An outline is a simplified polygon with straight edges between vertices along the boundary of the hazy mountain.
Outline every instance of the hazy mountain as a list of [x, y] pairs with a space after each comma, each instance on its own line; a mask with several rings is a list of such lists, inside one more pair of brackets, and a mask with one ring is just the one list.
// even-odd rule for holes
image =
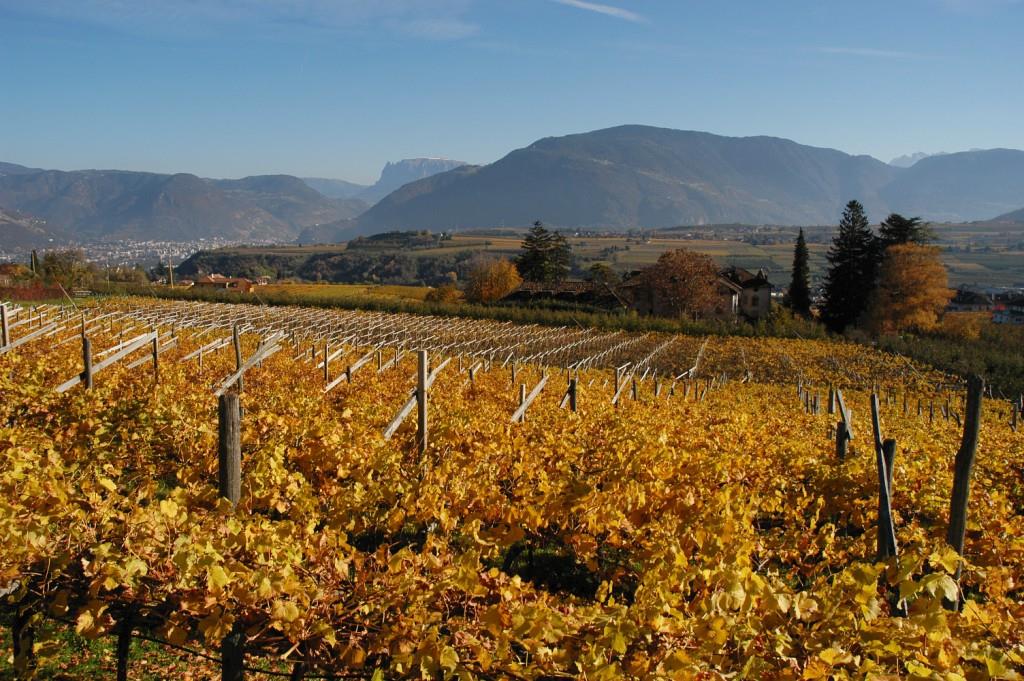
[[1017, 210], [1004, 214], [992, 219], [991, 222], [1018, 223], [1024, 224], [1024, 208], [1022, 208]]
[[938, 152], [934, 154], [923, 152], [917, 152], [906, 155], [902, 155], [891, 160], [889, 164], [896, 167], [905, 168], [909, 168], [922, 159], [945, 154], [945, 152]]
[[542, 140], [483, 167], [467, 166], [403, 186], [354, 221], [336, 226], [338, 236], [396, 229], [526, 225], [537, 219], [562, 227], [613, 228], [730, 222], [793, 224], [834, 223], [847, 199], [857, 197], [876, 215], [884, 210], [878, 191], [900, 171], [868, 156], [851, 156], [835, 150], [809, 147], [787, 140], [768, 137], [732, 138], [703, 133], [638, 126], [626, 126]]
[[45, 222], [17, 212], [0, 208], [0, 244], [4, 249], [13, 250], [36, 248], [66, 241], [66, 235], [52, 231]]
[[142, 240], [187, 240], [213, 237], [242, 240], [289, 240], [305, 227], [351, 217], [361, 212], [365, 205], [357, 201], [328, 199], [296, 178], [289, 176], [260, 176], [234, 180], [208, 180], [189, 174], [171, 175], [141, 172], [90, 170], [69, 172], [26, 170], [0, 174], [0, 204], [44, 219], [51, 229], [62, 231], [79, 240], [95, 238], [128, 238]]
[[370, 204], [374, 204], [384, 197], [408, 183], [427, 178], [466, 165], [461, 161], [439, 158], [416, 158], [401, 160], [397, 162], [388, 162], [383, 169], [377, 182], [359, 193], [358, 197]]
[[929, 220], [953, 222], [983, 220], [1019, 208], [1024, 196], [1024, 151], [1005, 149], [993, 149], [954, 153], [926, 158], [900, 173], [881, 190], [881, 197], [892, 210], [907, 215], [920, 215]]
[[212, 180], [214, 184], [230, 196], [240, 200], [247, 200], [276, 217], [296, 227], [304, 227], [357, 216], [369, 207], [366, 203], [358, 199], [345, 199], [329, 198], [311, 187], [304, 181], [296, 177], [287, 175], [249, 176], [238, 180]]
[[0, 162], [0, 176], [5, 175], [9, 175], [30, 173], [41, 172], [41, 169], [27, 167], [16, 164], [4, 162]]
[[349, 182], [343, 180], [323, 178], [300, 178], [310, 187], [327, 197], [338, 199], [348, 199], [357, 197], [360, 193], [368, 189], [368, 186]]

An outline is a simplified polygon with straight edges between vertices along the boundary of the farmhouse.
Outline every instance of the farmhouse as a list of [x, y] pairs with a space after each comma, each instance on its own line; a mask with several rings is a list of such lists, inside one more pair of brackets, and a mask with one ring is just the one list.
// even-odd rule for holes
[[743, 268], [733, 266], [726, 269], [721, 273], [723, 278], [739, 287], [738, 313], [750, 320], [756, 321], [767, 317], [771, 310], [771, 298], [773, 286], [762, 268], [755, 274]]
[[986, 294], [963, 288], [958, 289], [948, 305], [947, 310], [953, 312], [987, 312], [993, 310], [994, 304], [993, 299]]
[[226, 277], [222, 275], [214, 273], [197, 278], [194, 283], [195, 288], [205, 288], [225, 290], [242, 293], [251, 293], [254, 287], [254, 283], [248, 279], [240, 277]]

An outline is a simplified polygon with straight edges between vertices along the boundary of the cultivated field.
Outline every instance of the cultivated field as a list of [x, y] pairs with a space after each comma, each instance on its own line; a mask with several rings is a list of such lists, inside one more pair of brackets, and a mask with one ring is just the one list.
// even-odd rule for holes
[[[18, 661], [55, 675], [66, 639], [45, 641], [41, 634], [61, 625], [86, 638], [120, 637], [128, 670], [144, 665], [133, 633], [180, 647], [163, 654], [208, 656], [189, 670], [194, 678], [220, 677], [221, 667], [340, 678], [585, 679], [865, 678], [1004, 679], [1024, 666], [1024, 480], [1024, 425], [1009, 402], [984, 399], [962, 561], [946, 544], [955, 456], [971, 414], [962, 382], [862, 346], [814, 341], [641, 335], [363, 312], [124, 299], [77, 310], [9, 308], [9, 345], [0, 352], [0, 513], [2, 606], [20, 644]], [[873, 434], [871, 391], [877, 395], [878, 431]], [[83, 371], [84, 337], [94, 373]], [[112, 676], [111, 657], [93, 663]], [[830, 387], [842, 392], [833, 414]], [[854, 439], [836, 438], [848, 425]]]

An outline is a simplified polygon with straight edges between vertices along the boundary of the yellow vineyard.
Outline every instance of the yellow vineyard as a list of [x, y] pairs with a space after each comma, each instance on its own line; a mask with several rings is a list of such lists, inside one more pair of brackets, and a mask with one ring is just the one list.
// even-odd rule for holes
[[[94, 357], [151, 329], [158, 330], [159, 380], [145, 347], [95, 374], [93, 388], [54, 389], [83, 370], [80, 319], [64, 312], [18, 313], [11, 341], [53, 324], [53, 329], [0, 355], [0, 588], [22, 644], [14, 665], [26, 670], [54, 652], [38, 631], [45, 620], [65, 620], [87, 638], [117, 633], [126, 621], [132, 631], [218, 657], [224, 637], [235, 636], [251, 670], [294, 665], [291, 677], [515, 679], [734, 679], [866, 678], [959, 679], [1014, 678], [1024, 664], [1024, 426], [1013, 430], [1009, 403], [986, 398], [972, 485], [963, 565], [945, 542], [955, 452], [960, 445], [963, 389], [957, 382], [902, 359], [850, 344], [770, 339], [636, 337], [491, 323], [249, 306], [117, 301], [89, 310], [85, 324]], [[241, 494], [236, 509], [218, 495], [218, 403], [213, 391], [238, 368], [232, 344], [194, 352], [229, 336], [237, 323], [243, 360], [277, 342], [282, 346], [243, 374]], [[878, 384], [884, 433], [898, 442], [891, 492], [899, 558], [875, 562], [879, 483], [869, 416], [869, 394]], [[420, 456], [415, 413], [387, 440], [382, 433], [416, 387], [416, 353], [422, 347], [439, 371], [428, 395], [429, 442]], [[837, 459], [828, 387], [842, 389], [854, 432], [848, 458]], [[519, 423], [512, 414], [545, 374], [548, 380]], [[576, 379], [577, 412], [562, 404], [570, 377]], [[816, 414], [797, 393], [797, 383], [820, 401]], [[324, 392], [362, 357], [362, 366]]]

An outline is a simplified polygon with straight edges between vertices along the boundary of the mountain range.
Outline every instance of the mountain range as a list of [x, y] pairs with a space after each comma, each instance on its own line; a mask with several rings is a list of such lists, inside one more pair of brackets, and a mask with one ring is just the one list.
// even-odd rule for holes
[[[165, 174], [110, 170], [61, 171], [32, 169], [4, 163], [0, 168], [0, 208], [25, 214], [49, 232], [68, 235], [76, 240], [117, 239], [183, 241], [211, 237], [237, 240], [278, 241], [291, 239], [306, 227], [357, 216], [367, 205], [358, 199], [329, 199], [296, 178], [284, 175], [258, 176], [232, 180], [203, 179], [189, 173]], [[3, 233], [4, 245], [15, 242], [13, 238], [6, 229]]]
[[362, 200], [371, 205], [407, 183], [422, 179], [466, 165], [465, 162], [440, 158], [414, 158], [393, 162], [388, 162], [383, 169], [379, 178], [375, 184], [367, 186], [336, 179], [318, 178], [301, 178], [310, 186], [324, 195], [332, 198], [347, 199], [353, 198]]
[[1001, 223], [1015, 223], [1024, 224], [1024, 208], [1004, 214], [993, 219], [992, 222]]
[[928, 156], [903, 169], [875, 159], [772, 137], [726, 137], [708, 133], [632, 125], [539, 140], [488, 165], [473, 166], [443, 159], [411, 159], [387, 165], [371, 188], [341, 181], [278, 175], [256, 176], [234, 180], [114, 170], [56, 171], [0, 163], [0, 208], [21, 215], [2, 224], [0, 247], [13, 243], [16, 223], [19, 240], [69, 238], [81, 241], [93, 239], [186, 240], [211, 237], [239, 241], [333, 242], [389, 230], [525, 226], [538, 219], [558, 228], [617, 229], [724, 223], [795, 225], [835, 224], [847, 200], [860, 199], [875, 223], [891, 212], [950, 222], [986, 220], [1018, 209], [1024, 201], [1024, 150], [992, 149]]
[[727, 137], [704, 133], [632, 125], [540, 140], [486, 166], [465, 166], [402, 186], [358, 217], [306, 230], [298, 238], [304, 242], [336, 241], [387, 230], [523, 226], [539, 218], [556, 227], [598, 229], [727, 223], [778, 224], [835, 224], [847, 200], [858, 198], [875, 222], [895, 211], [935, 221], [981, 221], [1019, 206], [1024, 195], [1024, 151], [999, 149], [964, 152], [924, 158], [908, 168], [895, 167], [868, 156], [857, 156], [773, 137]]

